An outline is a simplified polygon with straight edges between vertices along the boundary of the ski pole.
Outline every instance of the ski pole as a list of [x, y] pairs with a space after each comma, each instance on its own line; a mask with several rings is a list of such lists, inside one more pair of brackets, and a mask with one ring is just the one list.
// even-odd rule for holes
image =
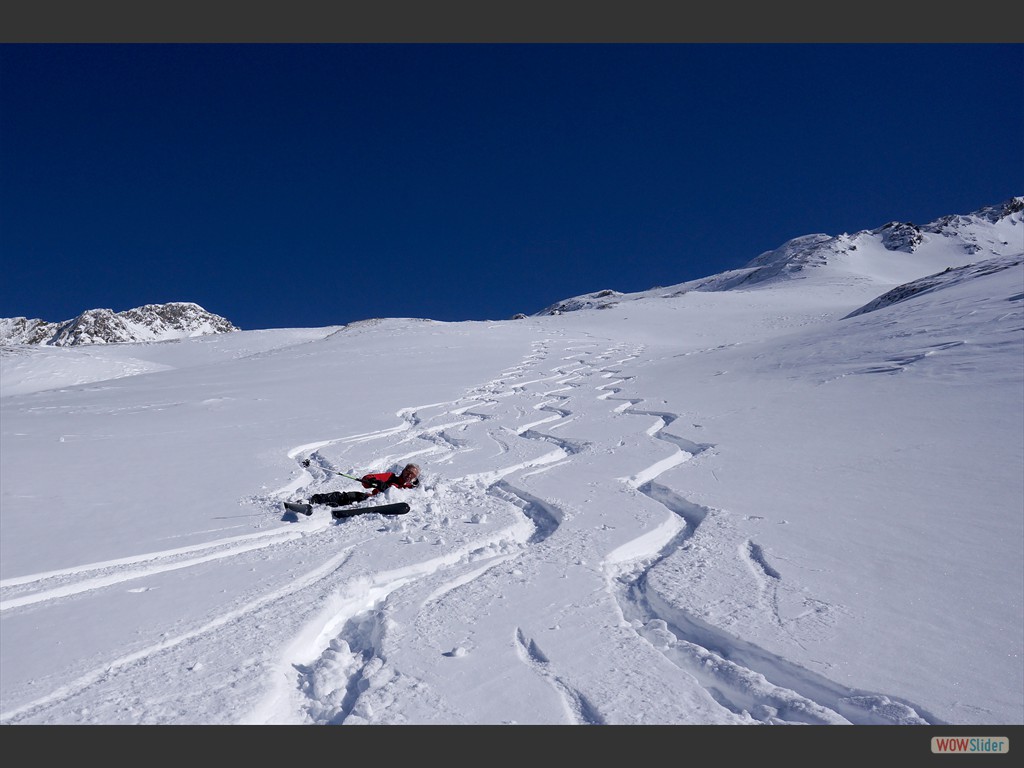
[[[319, 467], [323, 471], [343, 476], [361, 483], [365, 483], [379, 491], [386, 491], [387, 485], [379, 480], [373, 479], [364, 481], [362, 477], [357, 477], [335, 470]], [[305, 468], [310, 466], [310, 459], [302, 460], [302, 464]]]
[[[340, 475], [357, 481], [361, 481], [361, 478], [357, 477], [338, 471], [320, 467], [321, 470], [327, 472]], [[303, 466], [308, 468], [310, 465], [310, 459], [306, 459], [301, 462]]]

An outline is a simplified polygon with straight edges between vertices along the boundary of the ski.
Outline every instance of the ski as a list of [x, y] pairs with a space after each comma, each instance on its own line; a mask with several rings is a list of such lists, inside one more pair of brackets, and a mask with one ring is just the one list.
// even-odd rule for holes
[[[407, 514], [411, 509], [410, 504], [403, 502], [356, 507], [336, 507], [331, 509], [332, 515], [335, 519], [342, 519], [362, 514], [373, 513], [388, 515], [394, 515]], [[309, 503], [284, 501], [283, 506], [288, 511], [308, 516], [312, 515], [314, 507]]]
[[332, 508], [331, 513], [333, 518], [338, 519], [342, 519], [362, 514], [371, 513], [375, 513], [387, 515], [399, 515], [408, 513], [411, 509], [410, 504], [403, 502], [398, 502], [381, 505], [357, 507], [344, 507]]
[[285, 501], [283, 504], [286, 510], [291, 512], [300, 513], [308, 516], [312, 515], [313, 505], [299, 502], [293, 502]]

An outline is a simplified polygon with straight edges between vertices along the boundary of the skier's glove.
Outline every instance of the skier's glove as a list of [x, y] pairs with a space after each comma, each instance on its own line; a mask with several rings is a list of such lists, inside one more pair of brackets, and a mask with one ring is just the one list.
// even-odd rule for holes
[[387, 488], [386, 484], [382, 481], [376, 478], [368, 477], [369, 478], [364, 478], [364, 482], [366, 485], [379, 491], [383, 491]]

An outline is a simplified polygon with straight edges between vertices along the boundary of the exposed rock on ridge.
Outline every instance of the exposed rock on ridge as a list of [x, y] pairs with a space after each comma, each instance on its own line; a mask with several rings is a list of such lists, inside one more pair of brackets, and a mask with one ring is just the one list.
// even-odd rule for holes
[[57, 323], [23, 317], [0, 319], [0, 345], [20, 344], [61, 346], [171, 340], [212, 334], [233, 332], [240, 330], [226, 319], [190, 302], [172, 302], [164, 304], [150, 304], [116, 313], [109, 309], [89, 309], [73, 319]]

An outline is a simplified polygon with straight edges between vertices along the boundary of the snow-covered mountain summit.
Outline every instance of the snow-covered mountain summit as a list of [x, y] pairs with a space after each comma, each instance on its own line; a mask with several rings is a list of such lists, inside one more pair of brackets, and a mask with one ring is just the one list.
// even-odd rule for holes
[[163, 304], [149, 304], [117, 313], [109, 309], [94, 309], [85, 311], [73, 319], [56, 323], [21, 317], [0, 319], [0, 345], [21, 344], [56, 346], [71, 346], [128, 342], [161, 341], [238, 331], [237, 327], [223, 317], [209, 312], [197, 304], [189, 302], [172, 302]]
[[607, 289], [559, 301], [539, 312], [538, 317], [583, 309], [606, 309], [626, 300], [679, 296], [690, 291], [720, 291], [751, 288], [789, 280], [811, 280], [816, 283], [873, 283], [881, 289], [917, 280], [923, 277], [997, 257], [1024, 254], [1024, 196], [1018, 196], [996, 205], [988, 206], [967, 215], [947, 215], [921, 227], [909, 222], [890, 222], [875, 229], [840, 235], [810, 234], [791, 239], [776, 249], [761, 254], [741, 268], [667, 287], [660, 287], [633, 293], [622, 293]]

